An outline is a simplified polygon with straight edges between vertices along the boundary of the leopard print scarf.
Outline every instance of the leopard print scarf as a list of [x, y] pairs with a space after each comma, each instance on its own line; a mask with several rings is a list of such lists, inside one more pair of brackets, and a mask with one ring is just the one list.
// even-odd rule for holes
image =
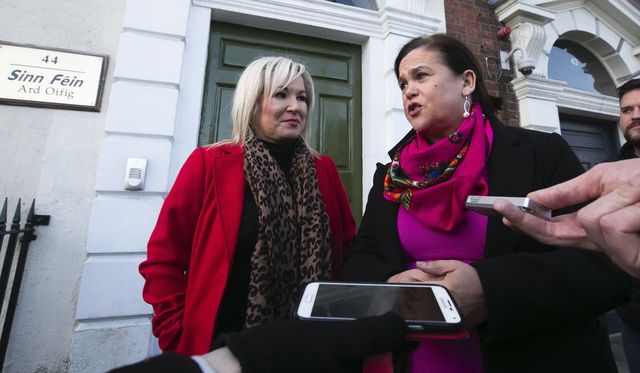
[[294, 150], [290, 183], [275, 160], [260, 140], [255, 138], [245, 142], [244, 163], [244, 171], [250, 188], [259, 211], [258, 222], [258, 239], [251, 257], [251, 269], [245, 327], [256, 326], [268, 320], [290, 318], [299, 296], [303, 284], [313, 281], [330, 279], [331, 257], [328, 217], [319, 189], [317, 176], [313, 159], [305, 143], [299, 138]]

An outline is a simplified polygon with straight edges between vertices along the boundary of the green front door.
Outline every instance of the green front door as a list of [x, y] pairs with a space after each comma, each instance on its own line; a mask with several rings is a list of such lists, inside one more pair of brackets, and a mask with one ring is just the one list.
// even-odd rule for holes
[[215, 22], [212, 26], [210, 38], [202, 117], [199, 140], [200, 146], [231, 137], [232, 127], [230, 113], [234, 88], [241, 72], [251, 61], [262, 56], [285, 55], [303, 63], [309, 68], [316, 89], [315, 108], [310, 119], [310, 145], [321, 153], [331, 156], [336, 164], [348, 195], [354, 217], [359, 222], [362, 210], [361, 87], [361, 51], [359, 46], [290, 34]]

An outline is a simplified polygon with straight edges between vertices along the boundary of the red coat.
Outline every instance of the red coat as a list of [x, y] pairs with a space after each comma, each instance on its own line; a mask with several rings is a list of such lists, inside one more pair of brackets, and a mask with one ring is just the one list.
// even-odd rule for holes
[[[152, 323], [154, 335], [158, 337], [160, 348], [164, 351], [175, 351], [186, 355], [201, 354], [209, 351], [215, 326], [215, 321], [230, 269], [236, 244], [243, 207], [245, 180], [243, 168], [243, 152], [240, 146], [224, 145], [223, 146], [195, 149], [183, 166], [171, 190], [165, 200], [148, 244], [147, 260], [141, 263], [140, 272], [145, 279], [143, 299], [154, 307]], [[335, 165], [330, 157], [321, 156], [315, 159], [315, 164], [320, 190], [329, 218], [334, 277], [338, 275], [344, 254], [350, 247], [355, 231], [355, 225], [346, 195]]]

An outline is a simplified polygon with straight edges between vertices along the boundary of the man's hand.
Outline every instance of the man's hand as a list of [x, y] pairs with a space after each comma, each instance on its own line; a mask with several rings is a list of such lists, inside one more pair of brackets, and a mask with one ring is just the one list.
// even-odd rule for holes
[[553, 210], [596, 199], [575, 213], [555, 217], [549, 222], [524, 213], [505, 200], [499, 200], [494, 203], [494, 209], [503, 216], [504, 224], [529, 235], [541, 242], [559, 246], [568, 246], [601, 251], [608, 255], [622, 269], [633, 276], [640, 278], [640, 158], [599, 164], [584, 174], [566, 182], [544, 189], [529, 193], [528, 197]]
[[640, 177], [636, 178], [637, 183], [632, 182], [613, 191], [589, 204], [578, 212], [578, 221], [584, 228], [588, 237], [622, 269], [633, 276], [640, 278]]
[[603, 163], [597, 165], [581, 175], [575, 178], [554, 186], [529, 193], [528, 197], [535, 201], [540, 203], [550, 209], [557, 209], [588, 201], [605, 195], [620, 187], [629, 183], [633, 180], [637, 180], [640, 175], [640, 159], [632, 159], [615, 162]]
[[596, 250], [597, 247], [594, 242], [589, 239], [586, 232], [578, 220], [577, 213], [568, 214], [560, 216], [554, 217], [551, 221], [547, 221], [530, 214], [526, 213], [508, 201], [503, 199], [499, 199], [494, 202], [494, 209], [503, 216], [503, 223], [512, 229], [520, 231], [534, 238], [540, 242], [551, 245], [559, 246], [576, 247]]

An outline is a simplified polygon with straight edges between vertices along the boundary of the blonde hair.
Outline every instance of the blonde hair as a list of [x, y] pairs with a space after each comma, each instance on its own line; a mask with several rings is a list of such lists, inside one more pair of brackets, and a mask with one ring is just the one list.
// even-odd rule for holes
[[299, 77], [302, 77], [307, 99], [307, 117], [302, 135], [305, 142], [309, 132], [309, 120], [313, 106], [314, 88], [311, 77], [305, 66], [288, 58], [272, 56], [259, 58], [250, 63], [241, 74], [235, 89], [231, 114], [233, 127], [231, 139], [223, 140], [211, 145], [230, 144], [243, 144], [255, 136], [253, 128], [260, 112], [260, 105], [263, 100], [270, 100], [279, 89], [286, 87]]

